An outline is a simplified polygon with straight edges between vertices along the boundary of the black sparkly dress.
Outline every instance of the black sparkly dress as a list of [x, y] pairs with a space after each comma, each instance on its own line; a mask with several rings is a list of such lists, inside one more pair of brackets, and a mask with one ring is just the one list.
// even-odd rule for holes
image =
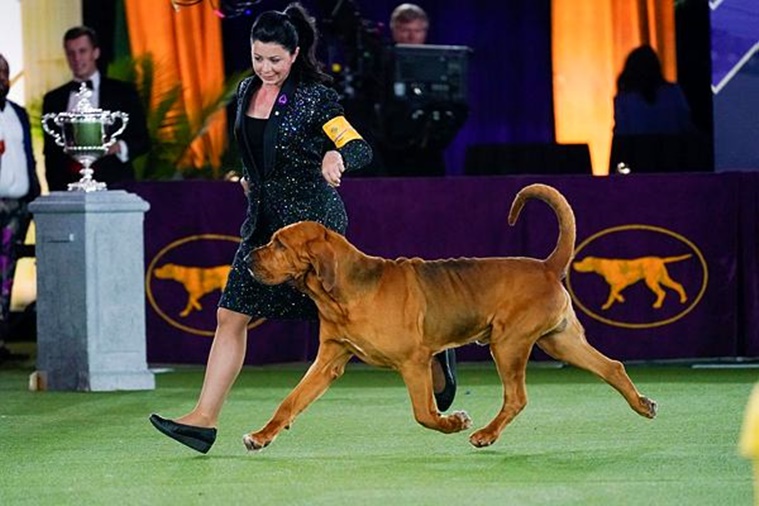
[[[226, 286], [219, 303], [221, 307], [256, 318], [279, 319], [317, 319], [317, 311], [313, 301], [288, 284], [268, 286], [256, 282], [249, 273], [243, 259], [254, 248], [267, 243], [275, 231], [286, 225], [305, 220], [316, 221], [344, 235], [347, 225], [347, 214], [338, 192], [326, 182], [321, 173], [321, 161], [326, 150], [336, 149], [342, 154], [346, 170], [355, 170], [368, 164], [372, 158], [371, 147], [344, 123], [343, 111], [335, 91], [321, 84], [297, 82], [291, 77], [283, 85], [267, 120], [258, 120], [245, 116], [251, 97], [261, 84], [257, 76], [243, 80], [237, 90], [237, 111], [234, 127], [235, 137], [239, 145], [243, 164], [243, 175], [248, 179], [250, 188], [246, 218], [241, 228], [241, 243], [236, 253]], [[325, 123], [333, 134], [329, 135], [324, 129]]]

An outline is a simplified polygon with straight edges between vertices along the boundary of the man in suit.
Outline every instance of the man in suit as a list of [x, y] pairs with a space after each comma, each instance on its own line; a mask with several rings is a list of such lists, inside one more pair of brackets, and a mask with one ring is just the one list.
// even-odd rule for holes
[[11, 359], [28, 357], [13, 354], [4, 344], [10, 329], [9, 322], [11, 295], [17, 260], [17, 245], [25, 238], [31, 219], [27, 204], [40, 194], [40, 186], [36, 171], [36, 164], [33, 153], [29, 118], [27, 112], [19, 105], [7, 99], [10, 86], [9, 67], [7, 60], [0, 53], [0, 363]]
[[[75, 95], [84, 81], [93, 91], [90, 101], [94, 107], [104, 110], [126, 112], [129, 117], [126, 129], [119, 137], [119, 141], [111, 146], [107, 154], [93, 164], [93, 179], [106, 183], [110, 189], [122, 181], [134, 180], [135, 175], [131, 160], [149, 151], [150, 143], [144, 112], [135, 88], [129, 83], [104, 77], [98, 70], [97, 63], [100, 53], [96, 32], [89, 27], [81, 26], [70, 29], [64, 34], [63, 43], [68, 64], [73, 76], [73, 80], [45, 94], [43, 101], [43, 114], [71, 111], [77, 106]], [[80, 180], [81, 165], [63, 152], [51, 136], [45, 136], [44, 154], [45, 158], [45, 173], [50, 191], [67, 190], [67, 184]]]

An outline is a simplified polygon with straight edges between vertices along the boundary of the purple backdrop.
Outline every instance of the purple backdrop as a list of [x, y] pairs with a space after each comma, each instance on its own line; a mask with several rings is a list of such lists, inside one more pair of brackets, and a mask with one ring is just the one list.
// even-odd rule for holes
[[[514, 228], [507, 225], [506, 218], [515, 192], [530, 182], [547, 182], [562, 191], [575, 209], [578, 228], [577, 261], [592, 256], [619, 261], [644, 257], [683, 258], [665, 265], [668, 276], [682, 288], [688, 300], [682, 301], [675, 290], [661, 284], [666, 295], [661, 308], [653, 308], [654, 293], [642, 280], [623, 289], [624, 299], [603, 310], [610, 286], [599, 274], [571, 271], [567, 282], [590, 341], [606, 354], [622, 360], [759, 356], [759, 249], [759, 173], [727, 173], [723, 174], [643, 174], [619, 177], [565, 176], [516, 176], [416, 179], [347, 179], [340, 188], [350, 215], [348, 238], [365, 253], [387, 257], [418, 256], [429, 259], [465, 256], [494, 256], [517, 255], [545, 257], [556, 243], [557, 225], [551, 211], [541, 201], [530, 202]], [[210, 344], [219, 290], [199, 294], [200, 307], [182, 316], [189, 294], [181, 282], [156, 277], [155, 270], [169, 263], [202, 270], [230, 264], [245, 203], [240, 190], [235, 183], [189, 181], [179, 182], [136, 183], [128, 188], [152, 204], [145, 223], [148, 359], [152, 363], [204, 363]], [[318, 334], [315, 322], [271, 322], [252, 332], [246, 364], [255, 364], [312, 359]], [[460, 351], [461, 360], [489, 359], [487, 349], [472, 345]]]

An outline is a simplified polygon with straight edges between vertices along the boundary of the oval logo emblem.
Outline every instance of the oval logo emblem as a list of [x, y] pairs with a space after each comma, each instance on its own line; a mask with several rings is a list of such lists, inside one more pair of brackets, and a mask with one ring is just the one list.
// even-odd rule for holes
[[631, 224], [603, 230], [589, 237], [577, 246], [566, 280], [567, 287], [576, 306], [591, 318], [612, 326], [639, 329], [663, 326], [681, 319], [694, 309], [702, 299], [708, 283], [708, 269], [703, 254], [695, 244], [680, 234], [660, 227], [638, 224]]
[[212, 234], [203, 234], [186, 237], [172, 242], [157, 253], [148, 266], [145, 282], [146, 294], [150, 305], [162, 319], [174, 327], [193, 334], [213, 337], [216, 324], [216, 309], [222, 291], [225, 286], [234, 255], [240, 242], [240, 237]]

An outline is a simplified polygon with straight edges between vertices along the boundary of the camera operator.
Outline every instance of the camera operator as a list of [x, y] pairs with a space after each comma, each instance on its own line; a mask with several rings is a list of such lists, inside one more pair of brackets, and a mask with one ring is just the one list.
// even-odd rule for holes
[[[412, 104], [387, 97], [381, 108], [382, 135], [378, 146], [386, 174], [392, 176], [445, 176], [445, 166], [443, 151], [446, 146], [437, 139], [434, 130], [437, 126], [428, 121], [409, 121], [409, 117], [413, 115]], [[390, 25], [393, 44], [425, 44], [429, 26], [429, 19], [425, 11], [416, 4], [404, 3], [397, 6], [391, 14]]]
[[[353, 0], [324, 1], [330, 15], [326, 26], [343, 45], [339, 49], [343, 54], [345, 63], [335, 77], [343, 96], [343, 103], [357, 128], [372, 146], [375, 154], [373, 163], [355, 176], [444, 176], [446, 171], [443, 153], [463, 124], [468, 112], [466, 104], [458, 97], [452, 101], [456, 79], [446, 73], [448, 69], [432, 53], [422, 54], [439, 46], [426, 46], [429, 21], [427, 13], [418, 5], [407, 3], [400, 4], [393, 11], [390, 18], [390, 39], [382, 36], [382, 24], [362, 19]], [[434, 90], [438, 78], [452, 79], [444, 83], [449, 92]], [[414, 75], [418, 71], [425, 75]]]

